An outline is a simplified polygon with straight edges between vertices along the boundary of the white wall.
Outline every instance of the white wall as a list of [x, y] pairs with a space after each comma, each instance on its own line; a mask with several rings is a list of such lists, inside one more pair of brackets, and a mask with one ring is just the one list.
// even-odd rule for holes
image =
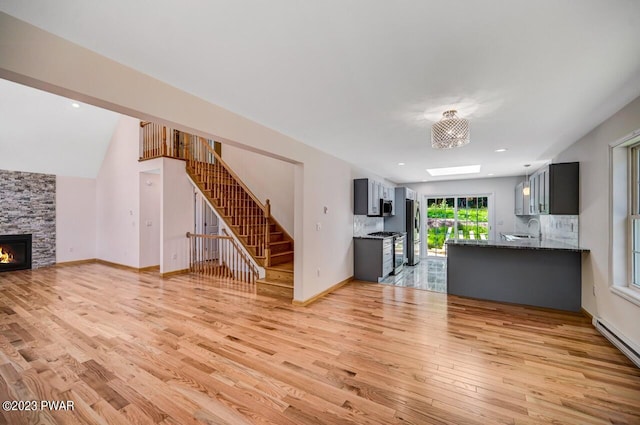
[[56, 176], [56, 263], [92, 259], [96, 258], [96, 179], [87, 178]]
[[123, 116], [118, 121], [97, 178], [97, 258], [107, 261], [137, 268], [139, 267], [139, 194], [138, 143], [131, 143], [138, 140], [139, 134], [139, 121], [129, 117]]
[[189, 241], [186, 236], [186, 232], [194, 232], [194, 190], [185, 171], [185, 162], [180, 160], [162, 158], [161, 178], [162, 182], [161, 195], [161, 220], [162, 224], [161, 235], [162, 244], [160, 254], [161, 258], [160, 273], [167, 273], [189, 268]]
[[[302, 208], [303, 215], [301, 232], [296, 226], [296, 253], [294, 298], [301, 301], [306, 300], [353, 275], [353, 186], [351, 165], [326, 154], [316, 151], [315, 155], [309, 155], [305, 160], [303, 174], [295, 180], [301, 179], [304, 202]], [[302, 250], [298, 249], [302, 235]], [[302, 277], [297, 275], [302, 269]], [[302, 285], [297, 283], [301, 277]], [[302, 265], [297, 264], [302, 258]]]
[[[591, 250], [589, 254], [583, 256], [582, 279], [582, 307], [592, 315], [601, 317], [638, 346], [640, 345], [640, 307], [609, 291], [612, 283], [609, 281], [610, 263], [609, 254], [610, 250], [609, 205], [610, 199], [609, 176], [609, 144], [640, 128], [640, 98], [637, 98], [556, 157], [553, 162], [561, 162], [580, 161], [580, 222], [579, 233], [580, 245]], [[594, 286], [596, 295], [593, 295]]]
[[294, 231], [294, 164], [246, 150], [241, 148], [225, 144], [222, 148], [222, 158], [242, 180], [258, 199], [265, 203], [266, 199], [270, 200], [272, 214], [291, 236], [295, 238]]
[[139, 181], [140, 211], [140, 258], [139, 268], [141, 268], [160, 265], [161, 227], [161, 183], [160, 169], [155, 172], [141, 172]]
[[[106, 108], [120, 113], [166, 124], [185, 131], [202, 135], [228, 144], [245, 146], [254, 151], [264, 153], [296, 163], [294, 213], [296, 264], [294, 299], [303, 301], [353, 275], [352, 248], [351, 173], [349, 164], [289, 137], [146, 75], [5, 14], [0, 15], [0, 77]], [[114, 228], [115, 223], [129, 227], [129, 232], [138, 235], [136, 206], [126, 194], [122, 203], [112, 210], [113, 217], [99, 213], [113, 190], [113, 184], [101, 185], [99, 180], [98, 191], [103, 200], [98, 204], [99, 222], [105, 223], [105, 228]], [[134, 255], [130, 252], [118, 254], [103, 252], [98, 253], [125, 264], [138, 263], [138, 246], [136, 242], [126, 249], [135, 248]], [[315, 230], [315, 224], [320, 218], [326, 223], [324, 232]], [[323, 217], [321, 207], [328, 204], [331, 209], [329, 216]], [[108, 237], [103, 230], [98, 239]], [[317, 276], [317, 267], [321, 269], [320, 277]], [[131, 181], [138, 182], [137, 175]]]
[[514, 211], [514, 194], [515, 186], [524, 179], [524, 176], [516, 177], [503, 177], [461, 180], [429, 182], [408, 184], [407, 186], [419, 193], [421, 201], [423, 195], [431, 196], [450, 195], [484, 195], [489, 194], [493, 195], [493, 215], [494, 237], [498, 237], [501, 232], [511, 232], [515, 230], [516, 223]]
[[[162, 165], [161, 159], [139, 162], [139, 137], [140, 131], [139, 120], [123, 115], [118, 122], [97, 177], [96, 193], [97, 217], [97, 258], [103, 260], [136, 268], [148, 266], [147, 260], [156, 254], [157, 246], [141, 246], [140, 172], [160, 169]], [[142, 258], [146, 259], [143, 266]]]

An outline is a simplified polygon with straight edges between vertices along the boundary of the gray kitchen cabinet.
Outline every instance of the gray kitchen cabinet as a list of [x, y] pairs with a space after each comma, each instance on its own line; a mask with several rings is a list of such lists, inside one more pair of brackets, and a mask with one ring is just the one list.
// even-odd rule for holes
[[564, 163], [550, 164], [542, 168], [533, 174], [530, 178], [530, 197], [529, 212], [533, 215], [545, 214], [560, 215], [575, 215], [579, 214], [579, 162], [573, 162], [571, 163]]
[[354, 238], [354, 278], [358, 280], [377, 282], [381, 279], [389, 275], [393, 270], [393, 237], [383, 238], [364, 238]]
[[[382, 212], [380, 210], [380, 200], [394, 200], [394, 188], [385, 185], [372, 179], [364, 178], [360, 179], [354, 179], [354, 214], [359, 215], [380, 216]], [[391, 214], [395, 214], [393, 208]], [[394, 209], [396, 205], [392, 205]]]
[[378, 194], [378, 184], [370, 179], [363, 178], [361, 179], [354, 179], [354, 215], [380, 215], [379, 208], [380, 208]]

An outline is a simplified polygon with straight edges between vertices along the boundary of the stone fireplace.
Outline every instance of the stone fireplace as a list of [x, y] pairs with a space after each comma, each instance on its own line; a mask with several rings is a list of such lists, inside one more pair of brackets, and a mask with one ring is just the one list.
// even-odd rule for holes
[[0, 272], [16, 270], [31, 269], [32, 265], [32, 234], [25, 234], [23, 235], [0, 235]]
[[[26, 247], [26, 242], [20, 242], [16, 248], [21, 252], [4, 253], [7, 258], [12, 255], [15, 262], [17, 258], [22, 262], [29, 260], [30, 264], [28, 268], [37, 268], [53, 265], [56, 261], [56, 175], [0, 170], [0, 235], [21, 236], [30, 235], [31, 247], [28, 257], [23, 251]], [[0, 271], [16, 270], [15, 263], [1, 263]], [[9, 249], [4, 243], [0, 243], [3, 247], [3, 253]]]

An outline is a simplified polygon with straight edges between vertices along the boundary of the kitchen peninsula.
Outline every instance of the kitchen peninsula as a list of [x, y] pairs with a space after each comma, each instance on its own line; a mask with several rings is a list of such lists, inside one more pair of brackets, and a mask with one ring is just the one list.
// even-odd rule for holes
[[463, 240], [447, 240], [447, 277], [448, 293], [472, 298], [529, 305], [577, 312], [581, 310], [581, 267], [582, 255], [589, 250], [548, 240], [528, 239], [511, 241]]

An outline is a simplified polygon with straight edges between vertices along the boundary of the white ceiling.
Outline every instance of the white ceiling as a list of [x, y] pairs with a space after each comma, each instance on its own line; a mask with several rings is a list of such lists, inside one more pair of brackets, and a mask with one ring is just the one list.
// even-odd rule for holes
[[120, 114], [78, 102], [79, 108], [73, 108], [72, 100], [28, 87], [0, 79], [0, 169], [23, 171], [92, 178], [96, 177]]
[[[399, 183], [434, 179], [424, 169], [482, 163], [481, 177], [525, 174], [524, 163], [540, 164], [547, 161], [637, 96], [640, 90], [640, 0], [474, 0], [331, 0], [302, 2], [293, 0], [178, 1], [164, 0], [151, 2], [63, 0], [47, 1], [0, 0], [0, 10], [76, 43], [383, 176]], [[429, 144], [430, 125], [445, 109], [456, 108], [471, 121], [471, 144], [453, 151], [434, 151]], [[494, 153], [497, 148], [508, 148], [507, 153]]]

